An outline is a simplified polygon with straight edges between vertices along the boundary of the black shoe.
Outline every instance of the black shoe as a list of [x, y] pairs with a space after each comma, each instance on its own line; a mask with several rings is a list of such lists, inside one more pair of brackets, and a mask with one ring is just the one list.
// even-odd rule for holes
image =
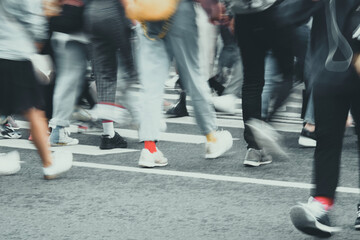
[[355, 222], [355, 228], [356, 230], [360, 230], [360, 204], [358, 204], [357, 207], [357, 218]]
[[21, 133], [8, 126], [4, 124], [0, 126], [0, 137], [8, 139], [18, 139], [22, 137]]
[[113, 138], [109, 138], [109, 135], [103, 135], [101, 136], [101, 140], [100, 149], [106, 149], [123, 148], [127, 148], [127, 144], [126, 140], [124, 140], [116, 131], [115, 134]]
[[316, 147], [316, 137], [315, 132], [311, 132], [304, 128], [303, 128], [298, 141], [299, 145], [303, 146], [304, 147]]
[[186, 94], [185, 92], [181, 92], [180, 95], [180, 97], [177, 103], [171, 108], [166, 112], [166, 114], [171, 116], [172, 117], [180, 117], [189, 116], [189, 114], [186, 107]]

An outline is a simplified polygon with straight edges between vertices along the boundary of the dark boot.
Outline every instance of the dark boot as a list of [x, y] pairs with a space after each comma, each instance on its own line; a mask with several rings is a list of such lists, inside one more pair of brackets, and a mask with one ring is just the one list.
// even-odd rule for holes
[[166, 112], [166, 114], [171, 116], [172, 117], [180, 117], [189, 116], [189, 114], [186, 107], [186, 94], [183, 90], [180, 94], [179, 100]]

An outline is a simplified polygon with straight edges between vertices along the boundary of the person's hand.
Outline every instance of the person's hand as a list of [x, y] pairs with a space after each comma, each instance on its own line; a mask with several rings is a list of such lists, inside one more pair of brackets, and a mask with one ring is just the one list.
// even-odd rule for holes
[[60, 15], [62, 2], [61, 0], [42, 0], [43, 6], [43, 11], [45, 16], [49, 18], [51, 17], [58, 16]]

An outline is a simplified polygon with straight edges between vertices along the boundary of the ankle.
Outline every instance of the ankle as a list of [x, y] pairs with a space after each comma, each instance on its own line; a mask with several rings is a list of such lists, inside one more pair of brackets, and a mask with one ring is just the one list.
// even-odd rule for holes
[[217, 137], [216, 139], [214, 132], [212, 132], [206, 135], [207, 142], [211, 142], [215, 143], [217, 141]]
[[155, 141], [144, 141], [144, 148], [149, 150], [151, 154], [152, 153], [153, 153], [157, 151], [156, 146], [156, 145]]
[[327, 212], [331, 207], [332, 207], [334, 203], [334, 199], [326, 197], [321, 196], [318, 196], [314, 197], [315, 200], [321, 203], [324, 207]]
[[314, 124], [306, 123], [304, 127], [304, 128], [310, 132], [315, 132], [315, 125]]

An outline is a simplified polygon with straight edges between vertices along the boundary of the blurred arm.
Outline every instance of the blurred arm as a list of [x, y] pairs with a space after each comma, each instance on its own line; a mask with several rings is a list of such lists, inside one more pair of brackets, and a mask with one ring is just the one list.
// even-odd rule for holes
[[37, 42], [42, 42], [48, 38], [48, 25], [47, 20], [43, 13], [42, 6], [42, 0], [24, 0], [20, 1], [16, 0], [7, 0], [3, 2], [3, 3], [8, 12], [12, 14], [17, 21], [19, 21], [30, 34], [33, 39]]

